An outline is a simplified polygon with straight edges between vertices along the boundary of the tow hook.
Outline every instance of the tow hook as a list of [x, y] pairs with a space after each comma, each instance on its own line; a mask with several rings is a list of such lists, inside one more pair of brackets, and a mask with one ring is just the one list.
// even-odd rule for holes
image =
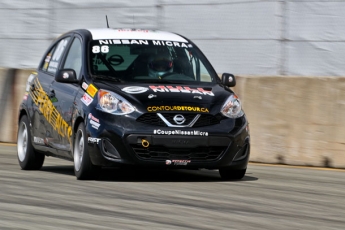
[[149, 147], [149, 143], [150, 145], [149, 141], [145, 140], [147, 139], [142, 139], [141, 142], [142, 146], [146, 148]]

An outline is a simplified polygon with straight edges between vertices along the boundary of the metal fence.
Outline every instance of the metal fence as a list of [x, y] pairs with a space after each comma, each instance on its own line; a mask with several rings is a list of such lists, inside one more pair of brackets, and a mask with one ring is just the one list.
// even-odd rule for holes
[[229, 72], [239, 75], [269, 75], [330, 76], [345, 76], [345, 68], [342, 62], [345, 58], [345, 1], [341, 0], [193, 0], [186, 1], [178, 0], [148, 0], [142, 1], [106, 0], [1, 0], [0, 5], [0, 51], [0, 66], [15, 68], [35, 68], [43, 53], [52, 40], [62, 33], [72, 29], [83, 28], [106, 27], [105, 15], [108, 15], [110, 27], [127, 28], [138, 27], [142, 28], [166, 30], [182, 34], [191, 39], [200, 47], [210, 60], [218, 73]]

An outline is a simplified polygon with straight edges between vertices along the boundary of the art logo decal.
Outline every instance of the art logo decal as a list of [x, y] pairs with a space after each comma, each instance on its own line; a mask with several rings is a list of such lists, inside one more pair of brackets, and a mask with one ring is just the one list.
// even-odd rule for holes
[[185, 130], [166, 130], [156, 129], [158, 130], [153, 130], [153, 134], [162, 135], [178, 135], [195, 136], [208, 136], [208, 132], [203, 132], [196, 130], [189, 131]]
[[82, 83], [82, 87], [85, 91], [88, 87], [88, 84], [85, 82]]
[[186, 165], [192, 161], [190, 160], [166, 160], [166, 165], [172, 165], [170, 164], [177, 165]]
[[174, 116], [173, 119], [175, 122], [175, 123], [180, 125], [184, 123], [186, 120], [184, 116], [180, 114], [178, 114]]
[[93, 84], [91, 84], [87, 87], [86, 92], [93, 98], [94, 97], [98, 90]]
[[29, 92], [31, 97], [33, 101], [36, 105], [47, 121], [51, 124], [55, 131], [57, 131], [60, 136], [64, 137], [68, 137], [69, 141], [71, 141], [70, 137], [72, 136], [72, 129], [59, 113], [57, 109], [55, 108], [48, 95], [44, 92], [43, 88], [37, 78], [34, 81], [34, 83], [35, 87], [32, 87], [31, 91]]
[[148, 97], [149, 99], [157, 97], [157, 95], [149, 94]]
[[91, 104], [93, 100], [93, 98], [91, 98], [91, 96], [86, 93], [84, 93], [83, 97], [81, 99], [82, 102], [87, 106]]
[[181, 111], [196, 112], [200, 112], [207, 113], [210, 111], [206, 108], [193, 106], [148, 106], [147, 109], [148, 112], [166, 111]]
[[129, 86], [131, 87], [126, 87], [121, 90], [123, 91], [130, 94], [138, 94], [143, 93], [149, 90], [149, 89], [145, 87], [135, 86]]
[[178, 92], [184, 93], [201, 94], [203, 95], [214, 96], [213, 92], [211, 91], [206, 90], [202, 88], [191, 88], [187, 86], [175, 86], [177, 87], [169, 86], [149, 86], [151, 90], [152, 90], [155, 92], [173, 92], [180, 93]]
[[[151, 40], [137, 39], [139, 40], [131, 39], [132, 40], [126, 39], [109, 39], [105, 40], [99, 40], [99, 45], [103, 45], [103, 47], [109, 47], [104, 45], [120, 44], [133, 45], [145, 45], [162, 46], [179, 47], [190, 48], [194, 47], [192, 45], [187, 43], [181, 42], [171, 41], [155, 40]], [[100, 51], [103, 53], [108, 53], [106, 52], [110, 49], [109, 48], [103, 48], [103, 51], [101, 48]], [[96, 53], [98, 50], [99, 49], [94, 48], [92, 53]]]
[[91, 113], [89, 113], [88, 117], [90, 121], [91, 126], [94, 128], [98, 130], [99, 126], [100, 126], [100, 122], [98, 118], [94, 117]]
[[88, 137], [88, 143], [97, 144], [98, 144], [101, 139], [100, 138]]
[[138, 94], [143, 93], [149, 90], [150, 88], [153, 92], [158, 93], [156, 92], [163, 93], [167, 92], [180, 93], [184, 93], [197, 94], [210, 96], [214, 96], [213, 92], [209, 90], [206, 90], [202, 88], [191, 88], [187, 86], [166, 86], [160, 85], [162, 86], [149, 86], [149, 88], [145, 87], [137, 86], [131, 86], [123, 88], [122, 91], [123, 91], [130, 94]]

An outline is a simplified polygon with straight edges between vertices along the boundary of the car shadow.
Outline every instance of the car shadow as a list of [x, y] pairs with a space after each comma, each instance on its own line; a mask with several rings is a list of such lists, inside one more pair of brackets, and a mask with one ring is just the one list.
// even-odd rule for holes
[[[220, 176], [218, 170], [208, 170], [204, 169], [200, 170], [174, 169], [175, 170], [143, 169], [134, 169], [136, 170], [113, 168], [103, 168], [92, 180], [98, 181], [115, 182], [236, 182], [255, 181], [259, 178], [252, 176], [249, 172], [240, 180], [227, 181], [223, 181]], [[75, 177], [74, 173], [73, 166], [67, 165], [61, 166], [43, 166], [41, 170], [42, 171], [65, 175], [71, 176]]]
[[62, 165], [60, 166], [44, 166], [39, 170], [42, 171], [49, 172], [59, 174], [71, 176], [75, 176], [73, 168], [73, 166], [69, 165]]
[[[112, 168], [108, 169], [103, 169], [96, 180], [101, 181], [111, 181], [134, 182], [218, 182], [223, 181], [220, 176], [218, 170], [193, 170], [181, 169], [167, 170], [149, 169], [131, 170], [115, 169]], [[237, 182], [244, 181], [251, 181], [259, 179], [254, 177], [245, 175], [245, 177], [241, 180], [237, 180]]]

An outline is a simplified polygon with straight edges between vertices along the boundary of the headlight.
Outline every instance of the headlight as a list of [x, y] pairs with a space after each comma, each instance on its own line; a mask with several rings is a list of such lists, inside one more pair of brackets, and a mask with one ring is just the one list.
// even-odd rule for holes
[[99, 98], [97, 107], [96, 108], [105, 112], [110, 113], [116, 115], [123, 115], [131, 113], [136, 110], [135, 109], [129, 102], [119, 95], [113, 92], [112, 92], [105, 90], [101, 90], [101, 88], [98, 92], [98, 98]]
[[242, 110], [241, 103], [237, 96], [233, 94], [234, 95], [229, 96], [229, 97], [226, 101], [222, 107], [221, 112], [224, 116], [231, 118], [236, 118], [240, 117], [244, 114]]

